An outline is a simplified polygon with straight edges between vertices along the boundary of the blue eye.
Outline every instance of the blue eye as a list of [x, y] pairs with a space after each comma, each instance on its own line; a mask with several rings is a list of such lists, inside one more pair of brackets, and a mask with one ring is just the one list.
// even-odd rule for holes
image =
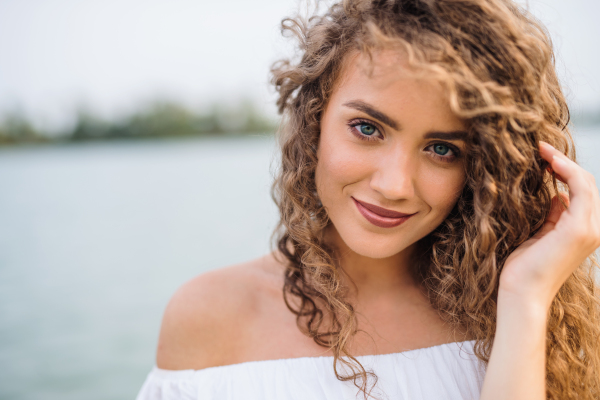
[[428, 146], [429, 151], [428, 151], [433, 158], [440, 161], [451, 163], [455, 161], [461, 157], [461, 151], [453, 145], [442, 143], [436, 143]]
[[361, 124], [357, 126], [360, 132], [365, 135], [369, 136], [373, 135], [376, 131], [376, 129], [374, 126], [366, 124]]
[[382, 132], [375, 123], [372, 123], [367, 120], [356, 119], [348, 122], [348, 126], [350, 133], [358, 139], [370, 142], [379, 141], [384, 138]]
[[444, 144], [435, 144], [433, 147], [434, 152], [439, 155], [445, 156], [447, 153], [451, 151], [450, 147]]

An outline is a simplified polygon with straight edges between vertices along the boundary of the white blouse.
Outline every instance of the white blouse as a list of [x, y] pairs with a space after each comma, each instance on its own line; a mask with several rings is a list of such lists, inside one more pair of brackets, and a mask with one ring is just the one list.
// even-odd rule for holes
[[[337, 379], [333, 370], [333, 357], [323, 356], [246, 362], [232, 365], [214, 367], [198, 370], [165, 370], [154, 367], [145, 381], [136, 400], [354, 400], [363, 398], [351, 381], [343, 382]], [[452, 343], [397, 353], [356, 357], [368, 371], [372, 371], [379, 377], [375, 388], [371, 393], [376, 398], [383, 400], [478, 400], [485, 373], [485, 366], [473, 353], [474, 341]]]

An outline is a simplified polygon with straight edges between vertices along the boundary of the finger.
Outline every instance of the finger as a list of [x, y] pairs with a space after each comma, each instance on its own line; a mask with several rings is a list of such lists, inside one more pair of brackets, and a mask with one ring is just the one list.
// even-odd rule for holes
[[564, 178], [562, 177], [552, 169], [550, 165], [545, 169], [551, 174], [553, 174], [554, 173], [557, 179], [562, 182], [565, 183], [566, 183]]
[[590, 209], [593, 205], [593, 192], [591, 183], [588, 177], [589, 174], [582, 168], [559, 151], [547, 143], [540, 141], [540, 155], [549, 162], [552, 169], [563, 178], [565, 183], [569, 186], [570, 198], [571, 205], [570, 210], [576, 217], [585, 218], [589, 215]]
[[561, 197], [568, 208], [569, 202], [568, 195], [565, 193], [559, 193], [559, 195], [552, 198], [550, 211], [542, 227], [536, 236], [543, 236], [550, 231], [553, 230], [561, 215], [566, 209], [560, 201]]
[[555, 224], [559, 220], [560, 216], [566, 209], [560, 201], [561, 197], [563, 201], [568, 207], [569, 203], [569, 196], [565, 193], [559, 193], [559, 195], [552, 198], [551, 208], [548, 216], [545, 221]]

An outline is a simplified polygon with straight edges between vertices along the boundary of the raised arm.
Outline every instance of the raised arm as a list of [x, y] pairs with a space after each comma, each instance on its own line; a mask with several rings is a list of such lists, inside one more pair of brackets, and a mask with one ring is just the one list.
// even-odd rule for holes
[[547, 143], [540, 142], [540, 155], [552, 165], [560, 180], [569, 185], [570, 199], [565, 195], [561, 195], [569, 206], [564, 210], [557, 196], [553, 200], [551, 211], [540, 232], [517, 248], [506, 261], [500, 280], [498, 299], [496, 334], [480, 400], [546, 400], [546, 340], [547, 318], [551, 304], [561, 286], [582, 262], [600, 246], [600, 198], [593, 176]]

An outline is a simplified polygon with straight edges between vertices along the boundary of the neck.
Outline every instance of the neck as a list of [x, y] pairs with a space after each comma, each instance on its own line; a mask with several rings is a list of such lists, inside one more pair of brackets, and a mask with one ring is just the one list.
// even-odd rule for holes
[[332, 244], [335, 249], [335, 254], [339, 266], [342, 271], [341, 278], [343, 283], [348, 289], [348, 295], [362, 302], [391, 295], [395, 297], [404, 293], [413, 293], [420, 286], [414, 272], [412, 258], [416, 243], [394, 255], [383, 258], [373, 258], [364, 256], [355, 252], [346, 245], [333, 225], [329, 225], [325, 234], [326, 241]]

